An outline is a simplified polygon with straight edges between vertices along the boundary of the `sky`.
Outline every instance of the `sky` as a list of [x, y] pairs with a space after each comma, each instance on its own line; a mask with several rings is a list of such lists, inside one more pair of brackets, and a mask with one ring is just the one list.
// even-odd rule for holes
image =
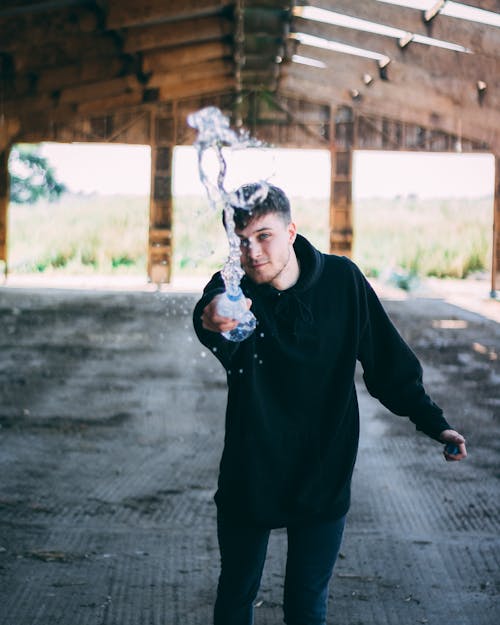
[[[488, 154], [457, 154], [362, 151], [355, 151], [353, 159], [353, 198], [417, 195], [421, 197], [481, 197], [493, 195], [494, 181], [494, 157]], [[73, 192], [80, 193], [147, 195], [150, 187], [150, 147], [115, 144], [67, 144], [45, 143], [40, 145], [42, 155], [48, 158], [58, 177]], [[227, 156], [228, 168], [225, 185], [229, 191], [241, 183], [264, 179], [282, 188], [291, 196], [326, 197], [329, 193], [330, 156], [326, 150], [310, 150], [253, 149], [232, 152]], [[173, 195], [204, 194], [204, 190], [199, 180], [195, 150], [191, 147], [175, 147], [173, 173]], [[206, 158], [206, 169], [215, 173], [214, 159]]]

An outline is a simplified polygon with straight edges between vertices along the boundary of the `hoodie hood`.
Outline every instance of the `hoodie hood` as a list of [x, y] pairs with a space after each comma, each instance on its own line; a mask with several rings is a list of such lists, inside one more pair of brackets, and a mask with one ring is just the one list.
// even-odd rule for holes
[[310, 306], [308, 293], [316, 284], [320, 278], [324, 265], [324, 256], [301, 235], [297, 235], [294, 245], [294, 249], [300, 266], [299, 278], [295, 284], [288, 289], [281, 291], [268, 284], [256, 285], [246, 275], [243, 279], [242, 283], [250, 298], [261, 299], [272, 308], [274, 314], [279, 321], [278, 325], [285, 328], [295, 336], [300, 333], [315, 334], [314, 325], [314, 317]]

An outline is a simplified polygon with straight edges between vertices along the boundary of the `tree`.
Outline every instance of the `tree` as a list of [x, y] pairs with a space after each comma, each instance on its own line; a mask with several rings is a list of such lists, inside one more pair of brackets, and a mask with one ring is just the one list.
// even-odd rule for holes
[[42, 157], [34, 146], [23, 146], [15, 145], [11, 151], [9, 160], [10, 180], [10, 202], [21, 204], [25, 203], [32, 204], [43, 198], [53, 201], [57, 199], [67, 190], [65, 185], [57, 180], [53, 169], [46, 158]]

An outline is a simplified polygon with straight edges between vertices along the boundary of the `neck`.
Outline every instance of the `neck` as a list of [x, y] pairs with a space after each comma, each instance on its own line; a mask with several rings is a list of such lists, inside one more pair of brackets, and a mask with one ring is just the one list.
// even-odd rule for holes
[[293, 246], [291, 246], [288, 260], [286, 264], [280, 272], [270, 283], [276, 290], [283, 291], [295, 285], [299, 278], [300, 272], [300, 266]]

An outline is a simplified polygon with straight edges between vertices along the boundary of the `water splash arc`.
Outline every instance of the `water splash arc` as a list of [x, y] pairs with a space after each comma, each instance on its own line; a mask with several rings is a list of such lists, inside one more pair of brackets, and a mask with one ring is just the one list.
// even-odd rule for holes
[[[240, 261], [240, 242], [234, 228], [234, 207], [240, 208], [251, 211], [253, 207], [267, 196], [268, 186], [264, 180], [255, 185], [255, 190], [248, 198], [237, 191], [228, 192], [225, 188], [225, 179], [227, 171], [227, 165], [222, 148], [239, 149], [254, 147], [263, 147], [263, 143], [251, 137], [248, 132], [243, 131], [237, 132], [231, 128], [229, 118], [216, 107], [206, 107], [188, 115], [187, 120], [188, 125], [197, 131], [197, 137], [193, 144], [197, 152], [199, 175], [202, 183], [206, 190], [209, 202], [213, 209], [224, 211], [224, 219], [229, 248], [229, 255], [221, 271], [227, 293], [235, 295], [238, 291], [240, 282], [244, 273]], [[213, 152], [217, 158], [218, 171], [214, 179], [209, 176], [204, 165], [204, 158], [207, 152]]]

